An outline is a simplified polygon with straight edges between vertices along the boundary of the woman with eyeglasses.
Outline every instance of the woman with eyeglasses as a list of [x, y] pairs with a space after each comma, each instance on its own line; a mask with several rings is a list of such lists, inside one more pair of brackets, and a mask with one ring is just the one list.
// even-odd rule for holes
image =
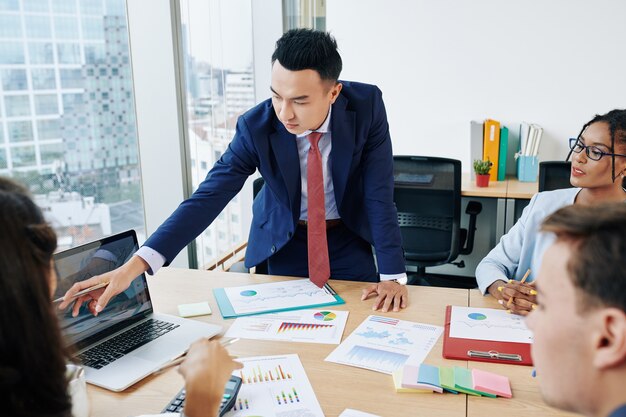
[[[570, 150], [568, 158], [572, 158], [570, 181], [573, 188], [542, 192], [534, 195], [518, 221], [481, 262], [476, 269], [476, 278], [481, 292], [495, 297], [502, 306], [512, 313], [526, 315], [536, 307], [536, 292], [533, 285], [534, 274], [538, 271], [542, 255], [551, 242], [551, 236], [539, 233], [539, 227], [544, 218], [562, 207], [573, 204], [588, 205], [610, 202], [626, 202], [626, 110], [613, 110], [603, 115], [597, 115], [582, 127], [579, 137], [569, 140]], [[526, 274], [528, 279], [522, 280]]]
[[[53, 254], [57, 243], [55, 233], [45, 221], [40, 210], [31, 199], [26, 189], [11, 180], [0, 177], [0, 388], [2, 392], [2, 415], [17, 417], [36, 416], [72, 417], [72, 406], [66, 375], [66, 363], [70, 357], [66, 350], [51, 299], [57, 284], [57, 278], [53, 264]], [[225, 386], [233, 370], [241, 367], [217, 341], [200, 340], [192, 345], [185, 360], [179, 369], [185, 380], [187, 395], [184, 413], [187, 417], [206, 416], [217, 416]]]

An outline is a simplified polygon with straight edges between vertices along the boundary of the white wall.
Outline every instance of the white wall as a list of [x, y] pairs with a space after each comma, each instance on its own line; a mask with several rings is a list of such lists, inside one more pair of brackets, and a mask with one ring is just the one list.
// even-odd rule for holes
[[344, 63], [342, 78], [377, 84], [384, 93], [395, 154], [413, 154], [446, 156], [462, 160], [464, 171], [469, 171], [469, 121], [494, 118], [506, 124], [526, 121], [540, 124], [545, 129], [540, 151], [540, 160], [563, 159], [567, 152], [567, 138], [576, 135], [584, 124], [597, 113], [626, 107], [626, 24], [626, 2], [619, 0], [506, 0], [327, 0], [327, 28], [337, 39]]

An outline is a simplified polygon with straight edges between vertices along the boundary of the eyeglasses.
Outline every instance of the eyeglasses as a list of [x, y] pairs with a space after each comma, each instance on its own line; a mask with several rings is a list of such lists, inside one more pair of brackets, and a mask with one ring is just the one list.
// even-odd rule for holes
[[588, 158], [595, 161], [599, 161], [603, 156], [617, 156], [626, 157], [626, 155], [621, 154], [611, 153], [605, 152], [596, 146], [587, 146], [582, 143], [578, 138], [569, 138], [569, 145], [571, 150], [576, 153], [581, 153], [584, 149]]

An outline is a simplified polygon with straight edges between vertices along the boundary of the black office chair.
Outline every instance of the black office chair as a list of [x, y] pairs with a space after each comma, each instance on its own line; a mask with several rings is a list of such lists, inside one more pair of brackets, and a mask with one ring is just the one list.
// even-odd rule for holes
[[407, 266], [417, 267], [417, 276], [411, 274], [409, 282], [413, 284], [424, 281], [426, 267], [451, 263], [461, 267], [465, 266], [464, 261], [454, 262], [460, 254], [466, 255], [472, 253], [477, 215], [482, 211], [482, 204], [471, 200], [464, 211], [470, 216], [468, 229], [461, 228], [461, 162], [457, 160], [434, 157], [408, 156], [394, 156], [394, 199], [398, 212], [398, 220], [400, 227]]
[[[264, 182], [264, 178], [260, 177], [255, 179], [253, 183], [253, 198], [257, 198], [256, 197], [263, 187], [265, 183]], [[267, 260], [266, 260], [259, 264], [255, 266], [255, 274], [268, 274], [268, 264]]]
[[571, 161], [544, 161], [539, 164], [539, 184], [538, 188], [539, 192], [544, 191], [548, 191], [557, 189], [572, 188], [570, 181], [571, 169]]

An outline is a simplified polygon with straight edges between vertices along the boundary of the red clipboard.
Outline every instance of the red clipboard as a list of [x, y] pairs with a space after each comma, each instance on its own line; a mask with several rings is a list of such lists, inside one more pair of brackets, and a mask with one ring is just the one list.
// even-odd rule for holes
[[[532, 366], [531, 349], [531, 344], [527, 343], [501, 342], [450, 337], [450, 332], [451, 312], [452, 306], [448, 305], [446, 311], [443, 346], [443, 357], [448, 359], [472, 360], [477, 361], [510, 364], [523, 365]], [[498, 358], [496, 353], [503, 354], [512, 354], [519, 355], [520, 360], [513, 360]], [[483, 357], [469, 356], [469, 351], [482, 352], [486, 353], [493, 352], [491, 356]]]

